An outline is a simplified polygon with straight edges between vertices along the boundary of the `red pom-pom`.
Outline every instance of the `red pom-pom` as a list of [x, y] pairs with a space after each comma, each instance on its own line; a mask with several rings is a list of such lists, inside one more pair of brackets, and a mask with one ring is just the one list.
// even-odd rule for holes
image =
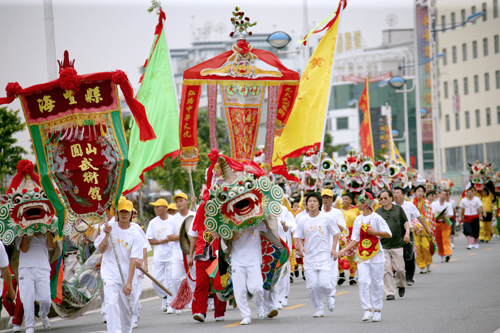
[[127, 76], [123, 71], [119, 70], [117, 70], [112, 76], [112, 80], [114, 83], [119, 85], [128, 81], [128, 77]]
[[41, 190], [37, 187], [35, 187], [34, 190], [34, 192], [38, 192]]
[[29, 160], [27, 160], [25, 159], [18, 162], [17, 167], [17, 171], [19, 174], [26, 175], [31, 173], [34, 171], [34, 167], [33, 163]]
[[224, 186], [223, 191], [226, 191], [227, 193], [227, 189], [228, 190], [226, 186], [225, 188]]
[[74, 68], [68, 67], [61, 70], [59, 80], [59, 84], [62, 89], [67, 90], [72, 90], [74, 95], [79, 89], [80, 85], [80, 79], [77, 74], [77, 72]]
[[9, 82], [6, 88], [7, 96], [11, 96], [19, 93], [22, 89], [22, 87], [18, 84], [20, 83], [14, 82]]
[[238, 184], [241, 186], [243, 183], [241, 180], [237, 182], [239, 183]]
[[22, 193], [25, 194], [27, 193], [27, 189], [26, 188], [22, 190]]

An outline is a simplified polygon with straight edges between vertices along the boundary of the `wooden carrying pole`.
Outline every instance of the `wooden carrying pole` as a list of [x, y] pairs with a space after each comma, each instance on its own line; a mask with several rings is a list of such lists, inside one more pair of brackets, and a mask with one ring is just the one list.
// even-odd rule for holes
[[149, 273], [142, 268], [140, 268], [138, 269], [142, 272], [155, 283], [167, 293], [168, 295], [173, 296], [173, 294], [165, 287], [156, 279]]

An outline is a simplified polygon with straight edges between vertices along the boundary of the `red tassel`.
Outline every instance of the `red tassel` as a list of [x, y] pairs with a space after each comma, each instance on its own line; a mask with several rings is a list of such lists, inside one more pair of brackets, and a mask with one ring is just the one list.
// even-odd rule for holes
[[170, 304], [171, 307], [177, 310], [181, 310], [183, 309], [192, 301], [193, 297], [193, 293], [186, 277], [182, 282], [175, 298]]
[[350, 264], [347, 259], [339, 259], [339, 264], [340, 268], [342, 268], [344, 270], [349, 270], [351, 265]]

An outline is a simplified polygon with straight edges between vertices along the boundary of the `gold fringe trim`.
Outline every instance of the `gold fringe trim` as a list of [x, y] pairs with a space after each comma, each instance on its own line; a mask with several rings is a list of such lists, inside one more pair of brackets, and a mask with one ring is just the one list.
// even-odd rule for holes
[[218, 84], [222, 86], [226, 86], [237, 83], [238, 84], [244, 84], [249, 85], [258, 84], [262, 84], [265, 86], [278, 86], [282, 84], [293, 85], [298, 85], [300, 81], [286, 80], [285, 81], [279, 80], [253, 80], [251, 81], [245, 80], [191, 80], [183, 80], [183, 85], [214, 85]]

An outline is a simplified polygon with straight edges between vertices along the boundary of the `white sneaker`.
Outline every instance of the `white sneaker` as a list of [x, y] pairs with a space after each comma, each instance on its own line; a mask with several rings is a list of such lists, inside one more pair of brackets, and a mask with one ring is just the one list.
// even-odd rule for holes
[[225, 321], [225, 317], [223, 316], [219, 317], [216, 317], [215, 320], [216, 322], [220, 322]]
[[41, 319], [43, 327], [47, 330], [50, 330], [51, 328], [51, 324], [49, 319], [47, 316]]
[[205, 320], [205, 316], [203, 314], [199, 313], [193, 315], [193, 319], [200, 322], [204, 322]]
[[372, 311], [368, 310], [367, 311], [366, 310], [362, 319], [362, 321], [367, 321], [373, 318], [373, 314]]
[[161, 309], [164, 313], [165, 312], [168, 310], [168, 306], [167, 299], [165, 298], [162, 299], [162, 304]]
[[175, 310], [175, 314], [177, 315], [182, 313], [184, 311], [180, 310]]
[[138, 327], [138, 322], [137, 321], [133, 321], [132, 326], [133, 330], [134, 329]]
[[105, 313], [103, 316], [103, 323], [107, 323], [107, 316]]
[[332, 312], [334, 311], [335, 303], [335, 298], [332, 296], [327, 299], [327, 306], [329, 311]]
[[479, 244], [474, 244], [474, 248], [477, 249], [479, 249]]
[[450, 246], [453, 250], [454, 248], [454, 244], [452, 243], [450, 243]]
[[174, 314], [175, 312], [175, 311], [172, 307], [168, 306], [167, 309], [166, 313], [169, 314]]
[[475, 245], [470, 244], [468, 244], [467, 249], [470, 250], [475, 247], [473, 246]]
[[427, 266], [427, 272], [430, 273], [432, 272], [432, 269], [431, 264]]
[[281, 305], [284, 307], [288, 306], [288, 303], [287, 298], [285, 298], [281, 301]]
[[262, 319], [261, 320], [266, 318], [266, 313], [262, 307], [259, 309], [257, 309], [257, 313], [258, 319]]
[[316, 311], [318, 312], [314, 313], [313, 317], [316, 318], [324, 317], [324, 312], [322, 311]]
[[445, 261], [445, 256], [441, 256], [441, 262], [444, 263]]
[[13, 325], [13, 332], [21, 332], [21, 326], [19, 325]]
[[278, 303], [277, 309], [280, 310], [282, 310], [284, 308], [282, 304], [280, 303]]
[[375, 322], [380, 322], [381, 320], [381, 313], [379, 310], [378, 312], [374, 312], [373, 318], [372, 321]]
[[11, 328], [13, 327], [13, 317], [10, 317], [8, 324], [8, 327]]
[[35, 331], [33, 327], [28, 327], [30, 328], [27, 328], [25, 332], [28, 333], [35, 333]]
[[247, 325], [251, 324], [251, 319], [247, 317], [243, 319], [240, 323], [240, 325]]

